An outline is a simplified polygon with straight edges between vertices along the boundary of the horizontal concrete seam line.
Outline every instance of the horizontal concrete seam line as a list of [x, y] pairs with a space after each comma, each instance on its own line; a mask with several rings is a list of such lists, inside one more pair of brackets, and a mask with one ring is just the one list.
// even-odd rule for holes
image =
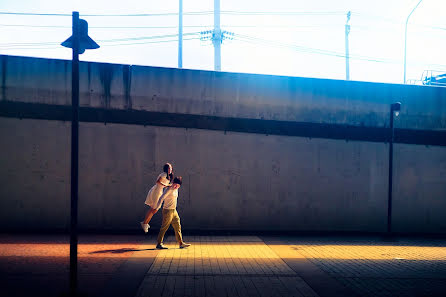
[[[272, 135], [291, 136], [313, 138], [376, 142], [388, 142], [390, 134], [388, 127], [372, 127], [335, 124], [314, 123], [240, 118], [235, 118], [200, 115], [132, 110], [109, 109], [88, 107], [80, 107], [79, 117], [81, 122], [90, 122], [123, 124], [198, 129]], [[6, 117], [66, 121], [71, 121], [71, 105], [56, 105], [36, 103], [18, 102], [7, 101], [3, 100], [0, 104], [0, 116]], [[446, 131], [407, 129], [395, 128], [395, 143], [441, 146], [446, 146]]]
[[297, 277], [301, 278], [300, 276], [295, 273], [285, 274], [242, 274], [244, 273], [236, 274], [231, 274], [217, 273], [213, 274], [189, 273], [191, 274], [183, 273], [150, 273], [150, 272], [145, 275], [148, 276], [220, 276], [241, 277]]

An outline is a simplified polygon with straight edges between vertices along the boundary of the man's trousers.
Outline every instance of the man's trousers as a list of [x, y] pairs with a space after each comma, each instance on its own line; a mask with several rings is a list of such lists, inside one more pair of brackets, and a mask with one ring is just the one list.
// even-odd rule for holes
[[181, 229], [180, 218], [176, 209], [163, 209], [162, 212], [162, 223], [159, 234], [157, 240], [159, 244], [163, 242], [163, 240], [164, 236], [170, 225], [171, 223], [173, 227], [175, 232], [175, 236], [179, 244], [180, 243], [182, 242], [182, 236]]

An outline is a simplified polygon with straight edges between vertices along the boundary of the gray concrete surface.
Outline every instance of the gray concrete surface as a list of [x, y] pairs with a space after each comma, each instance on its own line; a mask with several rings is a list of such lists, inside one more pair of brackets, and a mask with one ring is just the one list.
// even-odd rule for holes
[[[166, 161], [173, 162], [175, 173], [184, 177], [184, 183], [181, 188], [178, 207], [184, 228], [189, 229], [231, 230], [384, 231], [386, 227], [387, 191], [387, 144], [250, 134], [175, 128], [88, 123], [80, 123], [79, 205], [80, 227], [86, 229], [122, 230], [138, 228], [137, 223], [143, 214], [145, 196]], [[0, 224], [2, 229], [22, 230], [37, 229], [64, 229], [69, 223], [69, 143], [70, 124], [65, 122], [0, 118], [1, 151]], [[445, 148], [398, 144], [395, 148], [394, 223], [395, 232], [445, 232], [446, 226], [443, 211], [446, 207], [444, 178], [445, 174]], [[161, 216], [156, 215], [152, 225], [157, 228]]]
[[[395, 123], [395, 127], [417, 129], [446, 129], [446, 90], [441, 88], [308, 78], [236, 73], [232, 73], [126, 65], [80, 62], [80, 105], [84, 106], [169, 112], [243, 118], [247, 118], [374, 126], [389, 126], [388, 104], [397, 101], [402, 101], [401, 118]], [[0, 55], [2, 65], [0, 73], [1, 99], [14, 101], [69, 105], [71, 101], [71, 61], [8, 56]]]
[[[79, 222], [81, 228], [93, 230], [121, 230], [136, 229], [144, 213], [144, 198], [165, 162], [173, 162], [175, 173], [184, 177], [184, 184], [180, 191], [179, 210], [184, 228], [204, 230], [340, 231], [384, 231], [386, 227], [388, 143], [379, 143], [267, 135], [164, 127], [90, 123], [80, 123]], [[386, 125], [388, 103], [398, 96], [405, 96], [401, 117], [396, 120], [396, 127], [442, 130], [446, 127], [445, 91], [441, 88], [407, 87], [392, 85], [186, 70], [91, 63], [82, 63], [81, 104], [85, 106], [113, 108], [128, 108], [181, 113], [380, 126]], [[7, 118], [0, 118], [0, 230], [66, 230], [68, 226], [70, 183], [70, 122]], [[443, 211], [446, 207], [446, 147], [395, 144], [394, 231], [446, 233], [446, 219]], [[59, 104], [70, 104], [70, 64], [66, 61], [1, 56], [1, 98], [5, 100]], [[155, 228], [159, 225], [160, 215], [156, 215], [153, 222]]]

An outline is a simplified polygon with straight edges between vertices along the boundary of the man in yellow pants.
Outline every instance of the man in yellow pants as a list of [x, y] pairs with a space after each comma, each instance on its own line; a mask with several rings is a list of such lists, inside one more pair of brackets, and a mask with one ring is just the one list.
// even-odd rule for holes
[[172, 186], [168, 188], [160, 198], [159, 200], [158, 209], [164, 201], [162, 213], [163, 218], [162, 223], [159, 234], [157, 240], [157, 249], [168, 249], [163, 244], [164, 236], [170, 225], [172, 224], [175, 232], [175, 236], [179, 244], [179, 248], [185, 248], [190, 246], [190, 244], [183, 242], [182, 237], [181, 229], [180, 218], [176, 209], [177, 203], [178, 194], [178, 190], [182, 183], [182, 177], [175, 177]]

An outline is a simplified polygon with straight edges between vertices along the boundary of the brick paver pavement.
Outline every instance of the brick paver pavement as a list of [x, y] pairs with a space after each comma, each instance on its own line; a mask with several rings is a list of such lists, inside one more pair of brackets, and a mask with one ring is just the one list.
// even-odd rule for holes
[[297, 296], [314, 297], [318, 296], [311, 287], [306, 284], [281, 258], [257, 236], [220, 236], [216, 237], [202, 236], [186, 237], [192, 246], [186, 249], [180, 249], [172, 236], [164, 243], [169, 249], [160, 251], [148, 272], [137, 293], [137, 297], [156, 296], [256, 296]]
[[341, 238], [328, 239], [324, 238], [301, 239], [295, 238], [288, 238], [283, 240], [283, 246], [296, 252], [289, 252], [289, 257], [298, 256], [303, 256], [329, 275], [360, 296], [430, 296], [446, 296], [446, 240], [429, 239], [400, 239], [394, 242], [386, 242], [379, 238], [365, 238], [361, 239]]
[[[435, 297], [446, 296], [446, 239], [400, 239], [394, 242], [384, 242], [381, 238], [363, 237], [339, 237], [195, 236], [185, 236], [185, 240], [194, 244], [189, 248], [179, 250], [171, 233], [166, 239], [168, 250], [155, 250], [155, 233], [148, 235], [84, 235], [80, 237], [79, 254], [79, 289], [87, 296], [127, 297], [156, 296], [307, 296], [333, 297], [356, 296], [424, 296]], [[0, 235], [0, 296], [58, 296], [67, 292], [68, 284], [69, 245], [67, 236], [55, 235]]]

